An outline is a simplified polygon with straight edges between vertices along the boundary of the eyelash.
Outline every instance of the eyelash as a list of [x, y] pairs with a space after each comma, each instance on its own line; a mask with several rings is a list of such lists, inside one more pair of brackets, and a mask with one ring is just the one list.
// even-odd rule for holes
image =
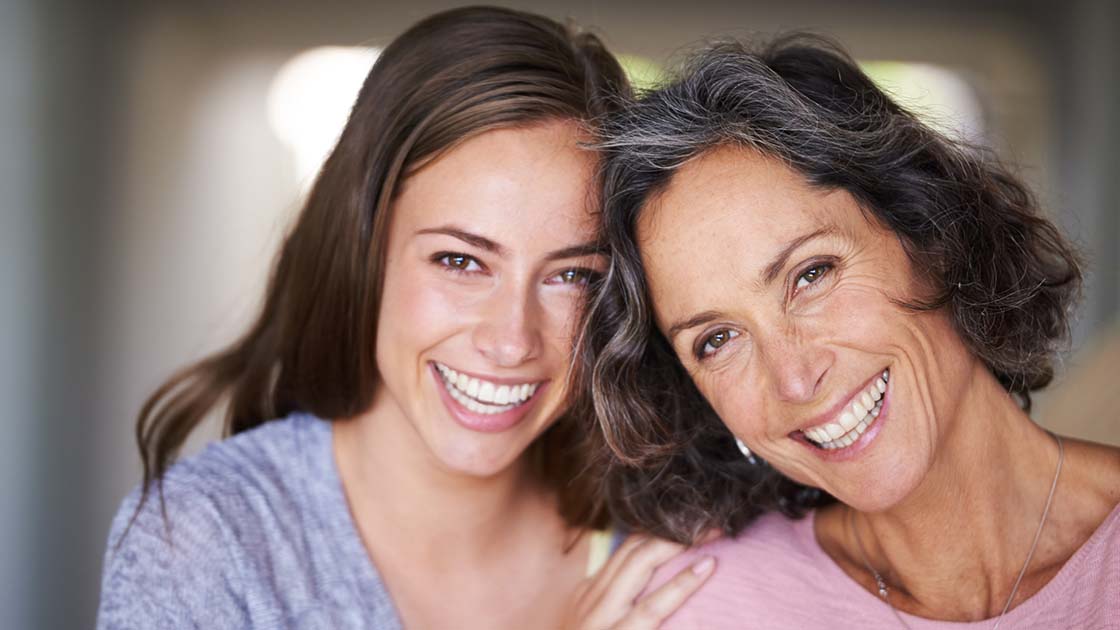
[[592, 269], [584, 268], [570, 268], [561, 271], [548, 279], [551, 280], [558, 277], [570, 278], [574, 274], [580, 280], [572, 281], [565, 279], [552, 284], [586, 286], [592, 283], [599, 278], [600, 274]]
[[[460, 274], [475, 274], [487, 271], [486, 267], [475, 257], [455, 252], [440, 252], [432, 256], [433, 262], [451, 273]], [[549, 278], [549, 284], [585, 286], [595, 281], [601, 274], [594, 270], [586, 268], [569, 268], [561, 271]], [[466, 264], [468, 268], [462, 268], [451, 261], [458, 260]], [[554, 282], [550, 282], [557, 278], [564, 278]], [[477, 269], [471, 269], [472, 263]]]
[[[706, 336], [702, 337], [695, 350], [696, 360], [703, 361], [713, 356], [724, 345], [733, 339], [739, 336], [738, 332], [728, 329], [720, 329]], [[721, 342], [719, 346], [712, 346], [712, 351], [707, 351], [708, 347], [711, 346], [713, 339], [721, 335], [726, 335], [726, 338]]]
[[[738, 332], [728, 329], [720, 329], [706, 336], [702, 337], [695, 350], [695, 356], [700, 362], [714, 356], [722, 346], [739, 336]], [[835, 267], [835, 263], [818, 261], [813, 263], [798, 274], [794, 287], [794, 291], [814, 290], [821, 279], [827, 276]], [[712, 346], [712, 341], [721, 335], [727, 336], [718, 346]], [[812, 279], [807, 278], [812, 274]]]
[[[454, 252], [440, 252], [432, 256], [432, 261], [446, 270], [453, 273], [460, 274], [474, 274], [482, 272], [485, 268], [480, 261], [473, 257], [465, 254]], [[451, 262], [454, 258], [460, 260], [467, 264], [467, 268], [462, 268]], [[478, 269], [471, 269], [469, 268], [472, 262]]]
[[[812, 263], [800, 273], [796, 277], [793, 290], [795, 293], [806, 290], [812, 290], [816, 289], [815, 285], [819, 284], [820, 280], [828, 275], [835, 267], [834, 263], [830, 262], [817, 261]], [[807, 279], [807, 276], [817, 271], [814, 279]], [[805, 284], [801, 285], [804, 280]]]

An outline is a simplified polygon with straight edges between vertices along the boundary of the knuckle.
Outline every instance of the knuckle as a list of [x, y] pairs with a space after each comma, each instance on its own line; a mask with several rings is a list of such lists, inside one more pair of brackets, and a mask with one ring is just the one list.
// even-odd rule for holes
[[635, 629], [640, 628], [655, 628], [661, 620], [661, 616], [656, 611], [645, 607], [643, 607], [634, 611], [633, 620], [631, 627]]

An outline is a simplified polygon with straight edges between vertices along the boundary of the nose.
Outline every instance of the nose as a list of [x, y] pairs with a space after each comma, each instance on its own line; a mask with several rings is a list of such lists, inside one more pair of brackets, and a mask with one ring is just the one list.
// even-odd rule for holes
[[766, 361], [778, 397], [783, 401], [795, 403], [809, 402], [815, 399], [835, 359], [833, 352], [823, 344], [788, 333], [772, 338], [765, 349]]
[[542, 340], [539, 322], [539, 306], [531, 291], [510, 287], [506, 290], [495, 292], [489, 299], [481, 320], [473, 331], [472, 340], [477, 350], [497, 367], [516, 367], [539, 356], [542, 345]]

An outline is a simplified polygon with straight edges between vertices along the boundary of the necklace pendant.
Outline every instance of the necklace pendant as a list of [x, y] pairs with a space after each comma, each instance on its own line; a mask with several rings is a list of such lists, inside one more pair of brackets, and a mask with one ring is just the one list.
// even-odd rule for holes
[[887, 600], [889, 593], [887, 586], [882, 578], [878, 576], [875, 576], [879, 595], [882, 599]]

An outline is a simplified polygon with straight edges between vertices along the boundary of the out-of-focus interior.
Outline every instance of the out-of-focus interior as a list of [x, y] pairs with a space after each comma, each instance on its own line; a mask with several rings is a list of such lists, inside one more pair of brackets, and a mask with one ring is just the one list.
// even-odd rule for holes
[[[170, 372], [228, 342], [243, 328], [258, 304], [272, 256], [377, 50], [414, 21], [454, 3], [424, 0], [402, 3], [338, 0], [311, 3], [284, 0], [111, 2], [7, 0], [0, 5], [0, 187], [4, 194], [0, 224], [0, 395], [5, 402], [0, 468], [4, 496], [0, 509], [0, 625], [6, 628], [73, 628], [93, 625], [108, 524], [121, 498], [140, 478], [132, 427], [142, 401]], [[578, 22], [599, 32], [638, 80], [650, 83], [691, 47], [712, 36], [761, 37], [797, 27], [836, 37], [886, 87], [945, 131], [993, 146], [1020, 169], [1056, 220], [1086, 251], [1090, 276], [1069, 351], [1053, 389], [1039, 396], [1033, 416], [1044, 426], [1070, 435], [1120, 445], [1120, 391], [1110, 380], [1120, 365], [1120, 85], [1120, 5], [1106, 1], [824, 0], [643, 2], [539, 0], [504, 4]], [[190, 447], [219, 435], [215, 422]]]

